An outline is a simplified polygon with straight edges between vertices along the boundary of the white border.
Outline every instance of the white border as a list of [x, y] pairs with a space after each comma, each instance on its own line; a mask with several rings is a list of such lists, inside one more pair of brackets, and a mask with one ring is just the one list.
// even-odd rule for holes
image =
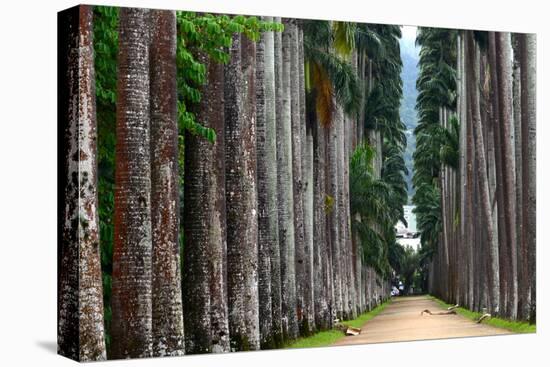
[[[0, 61], [1, 114], [0, 149], [0, 302], [0, 364], [6, 366], [23, 365], [38, 366], [69, 365], [73, 363], [55, 354], [56, 310], [56, 12], [76, 4], [72, 1], [35, 1], [12, 0], [3, 3], [0, 19], [1, 54]], [[548, 271], [540, 266], [549, 261], [542, 234], [548, 223], [549, 190], [545, 189], [548, 183], [549, 129], [543, 119], [544, 91], [550, 83], [544, 69], [549, 59], [544, 46], [550, 31], [544, 2], [535, 0], [507, 1], [456, 0], [452, 2], [409, 0], [376, 1], [340, 0], [330, 2], [289, 0], [264, 1], [253, 0], [125, 1], [93, 1], [97, 4], [121, 5], [267, 15], [277, 15], [308, 18], [350, 20], [377, 23], [403, 24], [534, 32], [538, 33], [538, 227], [538, 335], [525, 335], [460, 339], [282, 351], [276, 351], [113, 362], [109, 365], [169, 366], [311, 366], [374, 365], [471, 366], [483, 364], [498, 366], [539, 365], [538, 360], [548, 360], [548, 318], [544, 312], [546, 302]]]

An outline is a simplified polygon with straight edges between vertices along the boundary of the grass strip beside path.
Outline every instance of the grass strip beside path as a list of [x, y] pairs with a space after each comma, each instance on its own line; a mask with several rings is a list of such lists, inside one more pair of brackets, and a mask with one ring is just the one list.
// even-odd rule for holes
[[[303, 348], [322, 347], [331, 345], [341, 339], [346, 337], [341, 330], [335, 329], [330, 329], [332, 330], [322, 331], [311, 336], [297, 339], [284, 348]], [[343, 325], [360, 328], [367, 322], [380, 313], [392, 300], [388, 300], [368, 312], [361, 314], [357, 319], [342, 321]]]
[[[496, 317], [492, 317], [482, 321], [482, 323], [499, 328], [505, 329], [517, 333], [536, 333], [536, 324], [529, 324], [528, 322], [514, 321], [504, 319]], [[457, 313], [471, 320], [476, 321], [482, 316], [482, 313], [472, 311], [462, 307], [459, 307], [454, 309]], [[430, 296], [432, 300], [439, 304], [442, 307], [447, 308], [451, 306], [443, 301], [433, 296]]]

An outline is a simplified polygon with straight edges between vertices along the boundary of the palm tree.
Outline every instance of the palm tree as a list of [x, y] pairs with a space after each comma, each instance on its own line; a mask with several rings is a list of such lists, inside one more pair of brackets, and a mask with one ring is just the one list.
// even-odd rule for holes
[[178, 135], [177, 112], [176, 61], [176, 18], [175, 11], [152, 10], [151, 15], [150, 83], [151, 145], [151, 209], [153, 254], [152, 259], [152, 317], [153, 351], [154, 356], [175, 355], [182, 355], [184, 351], [183, 318], [181, 291], [181, 277], [179, 245], [178, 188], [179, 181], [178, 170]]
[[513, 61], [513, 67], [512, 76], [513, 82], [512, 86], [513, 104], [513, 119], [515, 167], [516, 207], [516, 238], [517, 254], [518, 294], [517, 317], [521, 320], [528, 320], [529, 312], [529, 297], [530, 293], [529, 284], [529, 277], [527, 259], [528, 255], [525, 251], [525, 243], [522, 238], [523, 225], [522, 210], [523, 205], [522, 194], [522, 186], [523, 171], [522, 163], [521, 110], [521, 80], [519, 35], [512, 33]]
[[[435, 279], [434, 290], [439, 296], [449, 300], [456, 296], [455, 285], [457, 281], [457, 266], [452, 260], [457, 258], [452, 255], [458, 252], [455, 244], [458, 233], [453, 224], [455, 201], [457, 196], [454, 171], [457, 167], [453, 144], [446, 149], [449, 133], [449, 111], [455, 110], [456, 100], [455, 64], [456, 46], [456, 31], [444, 29], [420, 28], [417, 37], [417, 44], [421, 45], [420, 58], [420, 72], [417, 82], [418, 95], [417, 100], [417, 108], [419, 112], [419, 123], [415, 130], [417, 148], [413, 155], [415, 171], [412, 179], [416, 189], [413, 199], [419, 219], [417, 222], [422, 233], [422, 244], [426, 247], [425, 254], [435, 254], [433, 270], [439, 273], [429, 275]], [[439, 193], [441, 202], [439, 207], [442, 212], [440, 216], [429, 215], [434, 207], [432, 200], [435, 192]], [[441, 223], [433, 222], [441, 219]], [[423, 225], [429, 226], [423, 229]]]
[[304, 256], [305, 272], [303, 290], [304, 307], [303, 328], [304, 334], [311, 334], [315, 329], [314, 301], [313, 269], [313, 234], [314, 230], [313, 223], [313, 140], [311, 125], [307, 124], [306, 117], [306, 96], [305, 73], [304, 40], [303, 24], [300, 22], [298, 29], [298, 69], [299, 91], [300, 120], [301, 132], [301, 146], [303, 182], [304, 234]]
[[523, 200], [522, 215], [523, 220], [522, 231], [522, 240], [525, 244], [523, 249], [525, 257], [528, 257], [527, 266], [529, 270], [531, 291], [529, 319], [532, 324], [536, 321], [536, 34], [519, 34], [520, 65], [521, 73], [521, 129], [522, 147], [526, 147], [522, 151], [522, 196]]
[[333, 316], [340, 319], [344, 317], [344, 300], [342, 278], [342, 257], [341, 253], [342, 239], [341, 229], [339, 219], [340, 214], [338, 202], [339, 200], [338, 194], [339, 190], [338, 171], [338, 131], [336, 128], [339, 124], [337, 120], [343, 117], [341, 111], [341, 107], [337, 106], [337, 110], [334, 123], [335, 126], [327, 133], [328, 141], [327, 139], [328, 169], [328, 194], [332, 202], [329, 213], [329, 222], [330, 238], [332, 257], [332, 265], [334, 296], [334, 309]]
[[479, 57], [476, 57], [477, 52], [473, 32], [467, 32], [466, 47], [467, 73], [469, 73], [468, 82], [468, 101], [471, 107], [472, 121], [475, 143], [475, 157], [476, 161], [479, 186], [481, 193], [481, 205], [484, 224], [487, 228], [486, 235], [487, 235], [488, 251], [487, 255], [489, 267], [488, 275], [489, 303], [490, 310], [496, 313], [499, 313], [499, 301], [500, 297], [499, 280], [499, 273], [498, 240], [495, 234], [490, 201], [489, 186], [486, 160], [485, 143], [483, 135], [483, 129], [481, 121], [479, 102], [479, 91], [477, 87], [479, 80]]
[[112, 354], [114, 358], [129, 358], [148, 357], [152, 355], [152, 294], [151, 290], [152, 250], [151, 225], [151, 173], [150, 158], [149, 57], [148, 26], [149, 11], [145, 9], [131, 8], [121, 8], [120, 13], [117, 94], [116, 145], [114, 242], [112, 292]]
[[63, 214], [60, 230], [58, 285], [58, 353], [80, 361], [106, 360], [103, 309], [103, 293], [99, 244], [99, 230], [97, 184], [97, 126], [95, 96], [95, 82], [93, 36], [93, 7], [81, 5], [60, 13], [58, 20], [58, 33], [64, 38], [59, 44], [61, 51], [59, 82], [60, 90], [64, 93], [59, 100], [60, 121], [59, 128], [63, 135], [62, 143], [64, 164], [60, 168], [61, 186], [63, 193], [60, 197]]
[[[356, 75], [352, 67], [345, 59], [353, 43], [353, 37], [349, 37], [352, 26], [347, 23], [334, 23], [319, 21], [304, 21], [302, 25], [304, 31], [305, 85], [309, 95], [308, 102], [309, 111], [315, 111], [315, 118], [320, 125], [325, 128], [332, 126], [331, 130], [321, 131], [325, 137], [327, 160], [327, 190], [323, 205], [318, 204], [319, 211], [323, 210], [329, 215], [327, 240], [330, 244], [327, 249], [332, 253], [325, 258], [330, 258], [332, 263], [332, 269], [326, 269], [332, 272], [331, 287], [334, 293], [333, 302], [333, 317], [342, 317], [344, 310], [344, 305], [350, 306], [349, 302], [344, 303], [342, 286], [343, 276], [352, 275], [352, 267], [346, 267], [347, 273], [342, 271], [340, 262], [349, 260], [342, 256], [345, 249], [344, 242], [341, 247], [338, 239], [338, 232], [346, 228], [345, 204], [342, 200], [342, 206], [337, 205], [338, 196], [337, 185], [338, 175], [337, 164], [344, 165], [345, 163], [338, 160], [339, 145], [337, 145], [336, 122], [344, 119], [344, 111], [351, 114], [357, 111], [361, 97], [361, 93]], [[342, 222], [338, 222], [337, 215], [342, 209]], [[345, 244], [350, 248], [350, 240]], [[345, 297], [350, 296], [346, 291]]]
[[256, 196], [256, 135], [255, 128], [256, 108], [255, 76], [256, 72], [255, 59], [255, 43], [244, 35], [235, 35], [230, 53], [231, 58], [225, 69], [225, 159], [226, 182], [227, 242], [229, 329], [232, 350], [256, 350], [260, 348], [258, 301], [258, 250], [257, 246], [258, 236], [258, 210]]
[[504, 203], [506, 219], [507, 240], [508, 238], [506, 258], [508, 271], [506, 315], [512, 319], [517, 319], [517, 303], [518, 299], [517, 268], [516, 201], [515, 170], [515, 159], [513, 135], [512, 96], [512, 66], [511, 43], [510, 33], [502, 32], [497, 32], [495, 35], [497, 59], [496, 67], [498, 76], [499, 109], [499, 126], [501, 130], [502, 142], [501, 146], [503, 162], [503, 179], [506, 199]]
[[[313, 262], [314, 266], [313, 279], [315, 322], [317, 330], [325, 330], [331, 328], [332, 324], [332, 319], [330, 311], [331, 297], [330, 298], [331, 280], [331, 267], [329, 255], [330, 251], [326, 228], [327, 224], [326, 201], [326, 173], [325, 168], [326, 150], [325, 139], [326, 129], [318, 123], [316, 114], [314, 109], [308, 109], [307, 120], [312, 129], [313, 139], [313, 183], [313, 229]], [[311, 102], [311, 96], [309, 96], [309, 102]]]
[[293, 339], [297, 337], [298, 331], [296, 308], [295, 253], [295, 231], [293, 186], [292, 145], [292, 135], [291, 78], [292, 56], [291, 49], [295, 34], [291, 19], [283, 19], [285, 29], [282, 35], [281, 48], [282, 67], [280, 75], [281, 103], [280, 107], [281, 115], [277, 122], [277, 146], [278, 178], [277, 185], [279, 189], [278, 194], [279, 235], [281, 270], [281, 278], [283, 334], [283, 339]]
[[[289, 214], [284, 207], [279, 204], [284, 190], [289, 190], [288, 183], [288, 177], [283, 180], [286, 186], [278, 186], [282, 182], [278, 180], [287, 165], [286, 159], [282, 159], [281, 154], [283, 154], [282, 147], [286, 145], [286, 128], [283, 129], [283, 110], [283, 67], [282, 44], [282, 32], [276, 32], [273, 39], [274, 89], [273, 103], [266, 98], [267, 107], [266, 111], [272, 119], [275, 114], [275, 134], [276, 168], [277, 174], [275, 183], [277, 188], [276, 197], [272, 199], [275, 203], [275, 207], [276, 215], [272, 215], [277, 218], [277, 241], [273, 241], [270, 250], [271, 276], [271, 297], [272, 319], [273, 338], [276, 346], [281, 346], [283, 341], [283, 326], [282, 299], [282, 283], [283, 285], [281, 258], [283, 254], [281, 247], [283, 244], [280, 237], [281, 233], [281, 225], [293, 225], [293, 222], [289, 224]], [[273, 91], [268, 84], [266, 86], [266, 92]], [[274, 18], [274, 22], [281, 23], [281, 18]], [[274, 108], [273, 113], [269, 108]]]
[[[275, 85], [274, 32], [264, 32], [257, 44], [256, 60], [257, 64], [256, 74], [257, 112], [256, 128], [257, 132], [257, 170], [258, 188], [259, 276], [260, 332], [262, 349], [273, 348], [277, 346], [274, 339], [272, 299], [272, 252], [279, 254], [277, 207], [277, 167], [276, 163]], [[272, 17], [264, 17], [265, 22], [272, 22]]]
[[297, 25], [297, 20], [291, 20], [284, 25], [288, 32], [292, 32], [289, 45], [290, 59], [290, 79], [291, 125], [293, 194], [294, 216], [295, 244], [296, 288], [296, 315], [299, 329], [301, 334], [306, 335], [309, 333], [307, 329], [307, 307], [305, 299], [307, 290], [307, 272], [306, 245], [304, 235], [304, 185], [302, 169], [303, 158], [302, 155], [302, 145], [306, 143], [302, 139], [302, 129], [306, 129], [302, 124], [300, 106], [300, 95], [299, 68], [301, 64], [299, 61], [299, 29]]
[[[506, 190], [505, 181], [506, 168], [504, 162], [504, 149], [497, 149], [505, 145], [500, 113], [502, 109], [501, 105], [507, 102], [501, 101], [499, 91], [499, 79], [497, 67], [498, 58], [496, 50], [496, 32], [488, 32], [488, 58], [491, 88], [490, 92], [486, 99], [491, 100], [491, 111], [492, 125], [488, 126], [494, 137], [493, 149], [495, 158], [494, 166], [496, 178], [495, 177], [497, 216], [497, 222], [496, 229], [498, 230], [500, 277], [500, 301], [502, 315], [506, 315], [507, 311], [507, 306], [506, 301], [508, 293], [507, 285], [510, 281], [510, 262], [507, 256], [509, 249], [508, 243], [507, 214], [505, 207]], [[490, 155], [488, 159], [493, 159]]]
[[187, 353], [221, 352], [229, 352], [229, 332], [226, 281], [227, 283], [226, 243], [225, 165], [224, 134], [224, 65], [211, 58], [206, 52], [199, 52], [196, 59], [206, 67], [206, 82], [201, 88], [202, 99], [198, 105], [191, 108], [202, 125], [215, 130], [216, 138], [213, 144], [201, 136], [188, 131], [185, 136], [185, 181], [184, 196], [185, 208], [183, 217], [185, 234], [184, 262], [186, 269], [183, 278], [184, 324], [186, 329], [185, 338], [185, 348]]

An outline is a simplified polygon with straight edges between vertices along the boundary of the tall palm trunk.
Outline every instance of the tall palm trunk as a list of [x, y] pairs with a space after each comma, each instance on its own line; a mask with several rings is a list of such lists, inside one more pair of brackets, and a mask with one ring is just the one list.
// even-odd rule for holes
[[344, 214], [344, 221], [346, 237], [346, 241], [348, 264], [348, 271], [347, 275], [348, 281], [349, 306], [350, 318], [353, 319], [357, 317], [357, 308], [356, 279], [356, 253], [352, 242], [350, 202], [349, 175], [351, 143], [351, 134], [353, 130], [354, 121], [351, 117], [347, 117], [343, 126], [343, 153], [344, 157], [343, 164], [343, 182]]
[[306, 144], [302, 140], [302, 128], [300, 114], [300, 108], [299, 57], [298, 51], [299, 31], [295, 20], [290, 20], [285, 23], [285, 30], [291, 33], [291, 40], [289, 44], [290, 60], [290, 86], [292, 149], [293, 193], [295, 241], [296, 288], [297, 315], [296, 315], [299, 328], [301, 334], [307, 334], [307, 316], [305, 321], [306, 312], [305, 296], [306, 290], [306, 268], [304, 230], [304, 217], [303, 202], [304, 184], [302, 174], [302, 144]]
[[516, 199], [516, 222], [517, 234], [516, 238], [517, 244], [518, 289], [518, 319], [523, 320], [528, 320], [529, 314], [529, 299], [530, 295], [529, 282], [529, 273], [527, 261], [528, 254], [525, 250], [525, 242], [522, 237], [523, 231], [523, 201], [522, 197], [523, 193], [523, 186], [522, 181], [523, 177], [522, 154], [522, 146], [521, 123], [521, 82], [520, 53], [519, 36], [513, 33], [513, 107], [514, 135], [515, 171]]
[[116, 149], [114, 228], [113, 272], [112, 285], [112, 354], [114, 358], [127, 358], [148, 357], [152, 356], [152, 305], [151, 280], [152, 272], [151, 200], [150, 135], [149, 130], [150, 120], [149, 97], [149, 31], [148, 27], [149, 11], [145, 9], [131, 8], [121, 8], [120, 15], [117, 95]]
[[[273, 241], [270, 250], [271, 276], [271, 297], [272, 319], [273, 338], [276, 346], [281, 346], [283, 342], [283, 328], [282, 297], [281, 256], [282, 252], [280, 246], [282, 243], [279, 237], [281, 232], [280, 226], [288, 216], [280, 206], [279, 201], [281, 197], [283, 188], [279, 186], [279, 177], [286, 161], [281, 159], [280, 155], [282, 146], [281, 140], [286, 130], [282, 130], [283, 116], [282, 112], [283, 108], [283, 67], [282, 44], [282, 36], [281, 32], [275, 32], [273, 36], [273, 52], [274, 76], [273, 87], [269, 87], [270, 79], [267, 74], [269, 69], [266, 69], [266, 93], [271, 93], [275, 94], [271, 98], [266, 94], [266, 112], [270, 118], [275, 118], [272, 127], [269, 119], [266, 121], [269, 123], [274, 135], [271, 142], [274, 146], [276, 161], [271, 162], [276, 172], [275, 182], [276, 190], [273, 199], [275, 205], [272, 209], [272, 215], [275, 219], [276, 223], [276, 241]], [[281, 18], [273, 18], [274, 22], [281, 23]], [[266, 44], [267, 51], [266, 56], [269, 55], [269, 48]]]
[[334, 299], [334, 306], [332, 310], [332, 317], [340, 319], [343, 317], [343, 293], [342, 288], [341, 265], [342, 256], [341, 255], [341, 236], [339, 222], [338, 194], [339, 190], [338, 169], [338, 135], [337, 126], [338, 112], [331, 127], [327, 132], [326, 136], [327, 156], [328, 160], [327, 165], [327, 190], [328, 194], [327, 201], [327, 210], [329, 214], [328, 220], [331, 250], [332, 256], [332, 264], [331, 268]]
[[184, 222], [185, 238], [183, 289], [185, 337], [185, 348], [187, 353], [229, 352], [229, 335], [227, 295], [226, 233], [225, 178], [224, 94], [224, 66], [209, 58], [207, 54], [199, 52], [196, 59], [206, 66], [206, 84], [201, 87], [201, 102], [196, 106], [191, 106], [202, 126], [215, 130], [216, 138], [214, 144], [188, 131], [185, 136], [185, 181], [184, 196], [185, 208], [183, 218]]
[[[274, 267], [272, 263], [272, 253], [279, 255], [277, 207], [276, 122], [275, 97], [275, 79], [274, 36], [273, 32], [264, 32], [260, 41], [257, 45], [257, 72], [256, 76], [257, 90], [257, 160], [259, 231], [259, 281], [260, 323], [261, 345], [262, 349], [273, 348], [277, 347], [277, 343], [274, 339], [275, 331], [273, 327], [273, 319], [274, 315], [272, 303], [272, 272]], [[271, 17], [264, 20], [272, 21]], [[279, 314], [280, 312], [280, 299], [279, 301]], [[279, 270], [275, 272], [280, 275]]]
[[298, 335], [298, 327], [296, 310], [297, 306], [297, 298], [295, 268], [295, 221], [293, 187], [293, 152], [291, 92], [292, 45], [295, 41], [295, 34], [291, 19], [284, 19], [283, 23], [285, 27], [282, 37], [282, 96], [281, 121], [277, 125], [278, 194], [279, 232], [279, 238], [281, 257], [282, 300], [283, 334], [284, 339], [295, 339]]
[[299, 105], [301, 133], [301, 145], [303, 184], [304, 232], [304, 268], [305, 272], [304, 277], [303, 293], [304, 301], [304, 316], [302, 322], [302, 330], [304, 334], [311, 334], [315, 329], [313, 272], [313, 204], [314, 200], [313, 195], [313, 138], [311, 124], [307, 124], [306, 113], [306, 94], [305, 77], [304, 40], [304, 36], [302, 28], [298, 26], [298, 69], [299, 91]]
[[507, 286], [509, 271], [508, 263], [506, 256], [508, 243], [506, 225], [506, 214], [504, 206], [505, 195], [503, 164], [503, 149], [501, 149], [503, 142], [502, 131], [500, 127], [499, 120], [500, 103], [498, 91], [498, 82], [496, 46], [496, 39], [495, 32], [489, 32], [488, 37], [488, 58], [491, 86], [488, 98], [491, 102], [490, 108], [491, 114], [491, 121], [494, 140], [495, 169], [496, 173], [496, 199], [495, 199], [497, 214], [497, 225], [499, 249], [500, 289], [500, 307], [499, 311], [504, 315], [506, 312], [506, 306]]
[[[494, 122], [492, 110], [493, 105], [497, 99], [492, 93], [490, 82], [491, 78], [489, 61], [487, 53], [483, 53], [480, 58], [480, 85], [482, 85], [482, 98], [480, 98], [481, 119], [484, 130], [484, 138], [487, 143], [485, 147], [487, 159], [487, 164], [489, 188], [489, 194], [493, 218], [493, 228], [498, 228], [499, 222], [499, 205], [497, 201], [498, 195], [503, 191], [498, 188], [497, 175], [500, 166], [500, 151], [496, 148], [497, 136], [496, 125]], [[480, 298], [486, 297], [486, 283], [487, 273], [490, 268], [487, 264], [488, 258], [487, 253], [489, 248], [487, 245], [485, 226], [481, 225], [475, 225], [475, 236], [477, 249], [475, 253], [482, 253], [484, 258], [473, 267], [483, 269], [482, 276], [477, 276], [481, 281], [478, 287], [478, 297], [480, 304], [478, 310], [485, 307], [486, 301]], [[478, 198], [480, 194], [479, 183], [475, 188], [475, 192], [473, 203], [479, 202]], [[477, 205], [473, 211], [473, 218], [481, 217], [480, 213], [480, 209]], [[504, 284], [501, 277], [500, 287]], [[499, 264], [500, 260], [501, 251], [499, 251]], [[477, 170], [473, 173], [477, 175]], [[502, 266], [500, 271], [502, 274]]]
[[463, 243], [466, 260], [465, 269], [467, 273], [463, 286], [469, 290], [465, 297], [469, 300], [469, 305], [473, 305], [474, 299], [475, 278], [474, 267], [474, 252], [473, 243], [471, 240], [471, 232], [473, 220], [471, 207], [472, 202], [471, 200], [473, 189], [472, 185], [473, 157], [473, 150], [471, 147], [473, 143], [471, 124], [467, 123], [469, 107], [468, 102], [467, 80], [468, 76], [466, 68], [467, 63], [465, 51], [466, 47], [466, 34], [463, 30], [461, 33], [461, 68], [462, 74], [461, 87], [463, 99], [461, 106], [461, 112], [462, 116], [461, 123], [461, 133], [464, 134], [464, 138], [462, 147], [465, 151], [463, 163], [465, 179], [464, 183], [461, 187], [465, 189], [460, 193], [465, 196], [464, 203], [465, 229], [463, 233]]
[[150, 85], [151, 141], [151, 209], [153, 254], [152, 259], [152, 315], [153, 355], [158, 356], [184, 355], [183, 317], [181, 291], [181, 277], [179, 245], [178, 241], [179, 223], [178, 196], [179, 179], [178, 172], [178, 138], [176, 72], [176, 18], [175, 11], [152, 10], [151, 14]]
[[468, 92], [469, 96], [468, 100], [472, 113], [472, 121], [475, 143], [475, 155], [478, 178], [480, 188], [482, 212], [487, 230], [488, 243], [489, 283], [490, 305], [491, 311], [498, 313], [499, 297], [499, 270], [498, 245], [497, 236], [495, 235], [489, 193], [489, 186], [486, 162], [485, 144], [483, 136], [483, 129], [481, 121], [479, 102], [479, 58], [475, 56], [477, 52], [473, 36], [473, 32], [467, 31], [467, 49], [466, 51], [468, 63]]
[[258, 226], [256, 192], [256, 143], [255, 120], [256, 116], [255, 71], [255, 44], [245, 36], [235, 35], [231, 49], [231, 59], [225, 70], [225, 140], [227, 236], [229, 328], [231, 341], [231, 350], [259, 350], [258, 281]]
[[529, 319], [533, 324], [536, 320], [536, 34], [520, 34], [519, 39], [521, 79], [521, 123], [522, 153], [522, 196], [523, 200], [522, 213], [523, 224], [522, 229], [522, 239], [525, 244], [523, 250], [524, 255], [527, 260], [527, 265], [530, 276], [530, 290], [531, 288]]
[[60, 240], [58, 252], [60, 257], [58, 275], [58, 354], [81, 361], [106, 360], [103, 312], [103, 294], [100, 259], [97, 184], [97, 128], [95, 94], [95, 82], [93, 40], [93, 7], [81, 5], [60, 13], [58, 18], [59, 58], [58, 82], [61, 93], [59, 100], [59, 128], [62, 138], [59, 142], [63, 149], [59, 166], [60, 207], [64, 210], [59, 222]]
[[500, 104], [499, 119], [501, 132], [502, 142], [503, 179], [506, 199], [504, 202], [504, 207], [506, 218], [506, 226], [508, 243], [506, 257], [508, 272], [506, 315], [512, 319], [517, 319], [517, 299], [518, 295], [517, 272], [516, 198], [515, 173], [515, 162], [513, 132], [512, 87], [512, 66], [511, 43], [510, 34], [503, 32], [497, 32], [495, 36], [496, 42], [498, 85], [499, 100]]
[[313, 252], [314, 270], [313, 274], [314, 284], [314, 299], [315, 321], [318, 330], [325, 330], [330, 328], [331, 316], [329, 298], [330, 281], [329, 265], [326, 260], [329, 258], [329, 245], [326, 228], [326, 209], [325, 200], [326, 196], [325, 191], [326, 178], [325, 165], [326, 148], [325, 141], [325, 129], [319, 125], [313, 112], [308, 112], [308, 118], [313, 130], [313, 191], [314, 195], [313, 246]]

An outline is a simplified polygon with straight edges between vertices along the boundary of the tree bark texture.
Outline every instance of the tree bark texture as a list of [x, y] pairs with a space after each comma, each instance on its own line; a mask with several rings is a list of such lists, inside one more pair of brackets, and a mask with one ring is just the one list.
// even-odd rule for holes
[[292, 53], [291, 49], [295, 34], [291, 24], [292, 20], [284, 19], [283, 22], [285, 29], [282, 35], [282, 94], [281, 98], [282, 104], [281, 109], [281, 120], [277, 122], [278, 196], [279, 230], [279, 239], [281, 255], [282, 309], [283, 339], [295, 339], [298, 335], [297, 312], [297, 301], [295, 263], [295, 221], [293, 187], [293, 157], [292, 134], [291, 79]]
[[314, 300], [313, 271], [314, 267], [313, 260], [313, 184], [313, 139], [311, 125], [307, 123], [306, 114], [306, 90], [305, 79], [304, 34], [300, 25], [298, 28], [298, 68], [299, 90], [299, 105], [301, 133], [301, 146], [303, 182], [304, 229], [304, 262], [305, 266], [304, 287], [304, 312], [303, 327], [304, 335], [311, 334], [315, 329]]
[[302, 145], [306, 143], [302, 141], [302, 124], [300, 110], [300, 86], [298, 74], [299, 70], [299, 56], [298, 52], [299, 34], [298, 28], [296, 24], [296, 20], [292, 19], [285, 23], [285, 29], [291, 33], [290, 50], [290, 55], [291, 59], [290, 64], [291, 119], [292, 149], [293, 191], [295, 242], [296, 288], [297, 309], [296, 307], [297, 318], [300, 334], [307, 335], [307, 329], [310, 327], [307, 325], [306, 304], [305, 296], [307, 284], [306, 279], [306, 245], [304, 237], [304, 185], [302, 167]]
[[498, 242], [493, 223], [489, 192], [489, 186], [486, 162], [485, 143], [483, 137], [483, 128], [481, 122], [479, 102], [479, 60], [473, 37], [473, 32], [468, 32], [467, 39], [468, 71], [470, 75], [468, 89], [469, 97], [468, 101], [472, 112], [472, 121], [475, 144], [475, 155], [478, 175], [478, 179], [480, 187], [482, 212], [487, 230], [488, 244], [489, 247], [487, 256], [489, 265], [488, 273], [489, 273], [490, 310], [495, 313], [499, 313], [499, 273]]
[[[266, 120], [270, 129], [273, 129], [270, 144], [274, 144], [275, 156], [276, 160], [272, 161], [274, 166], [273, 170], [276, 171], [274, 182], [276, 189], [271, 203], [274, 204], [271, 220], [275, 221], [274, 225], [277, 229], [274, 235], [277, 239], [272, 242], [270, 250], [271, 276], [271, 297], [273, 338], [276, 346], [282, 346], [283, 340], [283, 324], [282, 303], [281, 252], [281, 242], [279, 237], [281, 232], [280, 226], [281, 222], [282, 209], [279, 205], [279, 199], [281, 194], [281, 190], [279, 178], [282, 160], [279, 158], [281, 139], [279, 128], [282, 127], [283, 91], [282, 85], [283, 75], [282, 36], [281, 32], [274, 32], [273, 37], [273, 59], [274, 75], [273, 88], [268, 83], [266, 86]], [[273, 18], [274, 21], [280, 23], [281, 18]], [[274, 118], [273, 123], [267, 118]], [[267, 55], [269, 55], [269, 47], [265, 47], [268, 51]], [[268, 75], [269, 68], [265, 70]], [[269, 83], [269, 78], [265, 80]], [[271, 97], [269, 93], [274, 93]]]
[[499, 118], [499, 127], [501, 131], [502, 142], [501, 147], [503, 158], [503, 171], [504, 195], [506, 199], [503, 206], [505, 211], [507, 238], [508, 242], [506, 248], [507, 252], [505, 257], [507, 262], [506, 267], [508, 271], [507, 279], [506, 316], [512, 319], [517, 319], [517, 299], [518, 295], [517, 272], [516, 197], [515, 174], [515, 163], [513, 129], [513, 109], [512, 105], [513, 101], [512, 88], [512, 65], [511, 42], [510, 33], [504, 32], [498, 32], [495, 34], [497, 63], [496, 67], [498, 76], [498, 89], [500, 105]]
[[58, 85], [60, 91], [59, 100], [59, 123], [58, 127], [60, 136], [59, 176], [60, 206], [62, 213], [59, 221], [58, 270], [58, 354], [80, 361], [106, 360], [106, 350], [104, 334], [103, 293], [100, 258], [97, 183], [97, 132], [93, 36], [93, 7], [85, 5], [80, 5], [60, 13], [58, 17], [59, 53]]
[[258, 225], [256, 181], [256, 130], [255, 53], [255, 44], [244, 35], [235, 35], [231, 48], [231, 59], [225, 70], [225, 142], [227, 233], [228, 291], [229, 325], [232, 350], [256, 350], [260, 348], [258, 304]]
[[114, 358], [135, 358], [152, 356], [152, 296], [151, 285], [152, 271], [151, 194], [150, 136], [149, 75], [149, 11], [145, 9], [131, 8], [121, 8], [120, 13], [116, 123], [116, 135], [115, 202], [113, 267], [112, 288], [112, 354]]
[[215, 131], [216, 139], [213, 144], [203, 137], [187, 132], [185, 138], [185, 179], [184, 200], [185, 204], [184, 219], [185, 240], [183, 288], [185, 336], [186, 352], [191, 354], [210, 352], [217, 353], [229, 351], [229, 329], [227, 297], [226, 218], [225, 192], [224, 107], [224, 66], [209, 58], [207, 54], [199, 52], [196, 58], [206, 66], [206, 83], [201, 88], [201, 102], [193, 108], [197, 119], [202, 125]]
[[[257, 146], [258, 211], [259, 235], [258, 239], [259, 257], [259, 281], [260, 323], [261, 345], [262, 349], [268, 349], [277, 347], [274, 338], [272, 300], [272, 272], [271, 257], [272, 251], [278, 253], [277, 187], [276, 142], [276, 136], [275, 83], [274, 44], [274, 32], [264, 32], [257, 46], [256, 63], [257, 61], [256, 80], [257, 112], [256, 132]], [[264, 20], [270, 22], [272, 18], [268, 17]]]
[[338, 203], [339, 190], [338, 169], [338, 138], [337, 121], [333, 121], [332, 125], [326, 134], [327, 142], [326, 141], [328, 159], [327, 166], [327, 188], [326, 209], [328, 213], [328, 220], [332, 261], [331, 267], [334, 299], [334, 305], [332, 309], [332, 318], [342, 319], [343, 315], [343, 299], [341, 261], [341, 246], [342, 242], [339, 221], [339, 215], [340, 215]]
[[152, 231], [152, 313], [153, 353], [156, 356], [184, 355], [183, 316], [181, 286], [181, 267], [179, 247], [179, 213], [178, 138], [176, 71], [176, 11], [151, 10], [150, 78], [151, 150], [151, 209]]
[[521, 128], [522, 146], [526, 148], [522, 150], [522, 186], [522, 196], [523, 200], [522, 215], [523, 220], [522, 231], [522, 239], [525, 244], [523, 250], [527, 259], [527, 265], [530, 276], [530, 286], [531, 290], [529, 312], [529, 319], [532, 324], [536, 321], [536, 34], [519, 34], [520, 44], [521, 94]]

